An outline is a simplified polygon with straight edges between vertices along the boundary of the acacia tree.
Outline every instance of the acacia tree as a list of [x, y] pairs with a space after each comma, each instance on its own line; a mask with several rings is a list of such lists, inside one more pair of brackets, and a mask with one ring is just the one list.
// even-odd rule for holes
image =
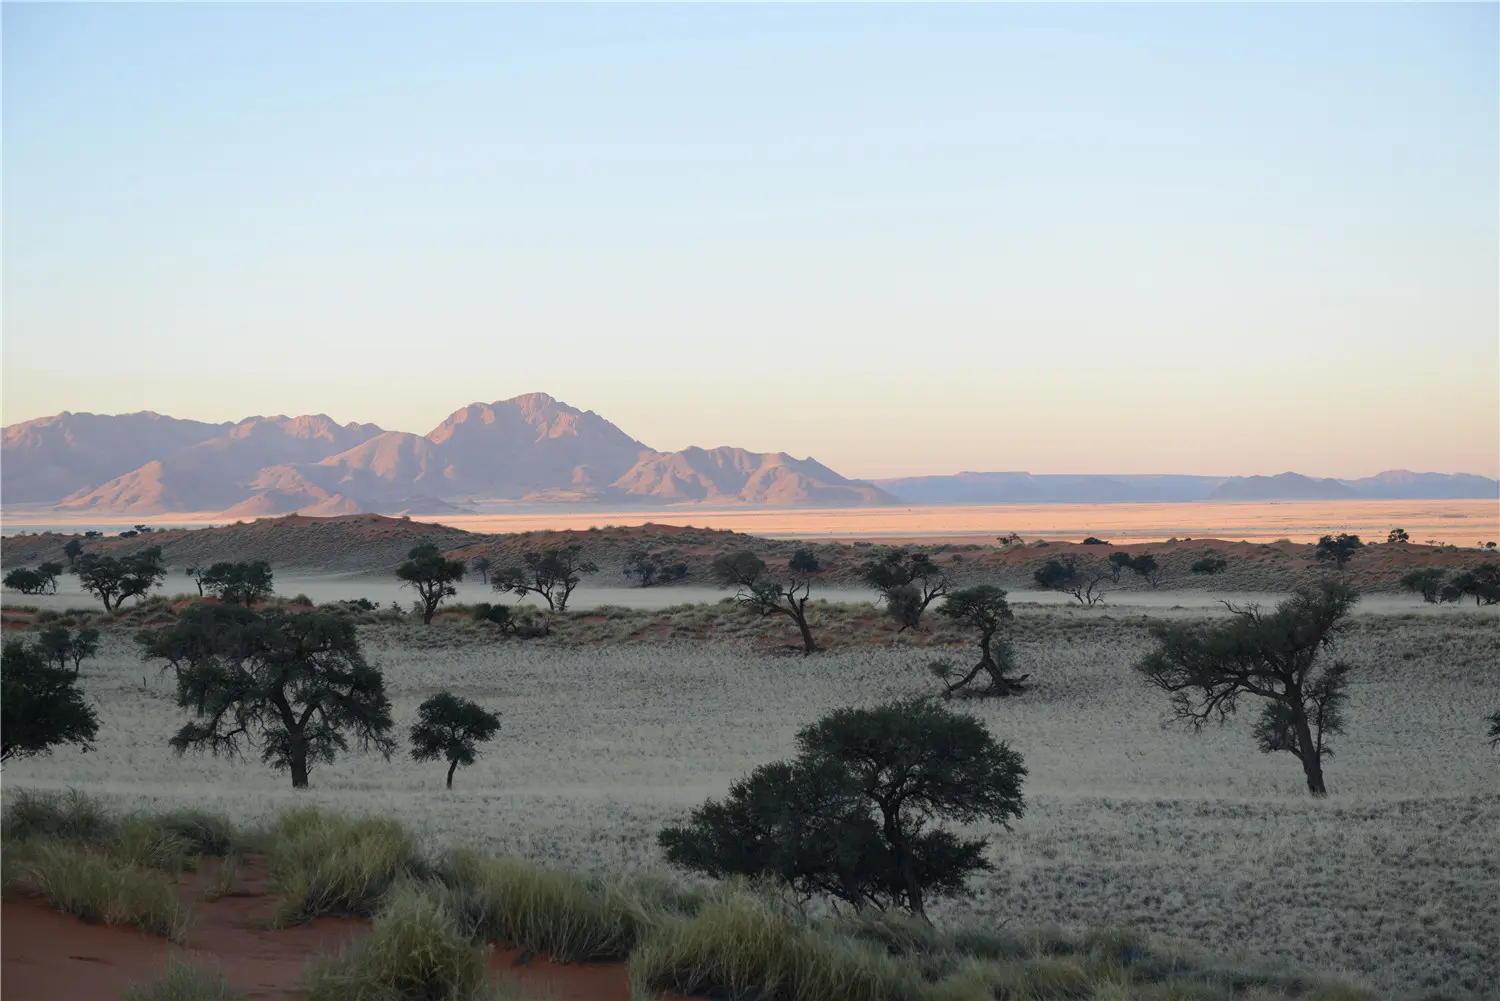
[[1243, 696], [1266, 700], [1254, 730], [1261, 752], [1289, 752], [1301, 762], [1309, 792], [1317, 797], [1327, 793], [1321, 763], [1332, 754], [1326, 738], [1343, 730], [1343, 709], [1350, 666], [1342, 662], [1320, 663], [1319, 654], [1333, 647], [1359, 594], [1337, 579], [1301, 587], [1268, 614], [1253, 606], [1239, 607], [1225, 602], [1233, 617], [1226, 624], [1155, 624], [1151, 630], [1159, 646], [1135, 666], [1149, 684], [1172, 695], [1169, 722], [1182, 722], [1196, 731], [1212, 720], [1223, 722], [1235, 713]]
[[239, 605], [189, 607], [173, 626], [137, 637], [147, 660], [164, 659], [178, 667], [176, 703], [194, 716], [169, 742], [180, 755], [191, 750], [236, 758], [246, 746], [260, 746], [262, 760], [276, 769], [291, 771], [293, 788], [306, 788], [313, 763], [334, 761], [338, 752], [349, 750], [351, 736], [363, 750], [373, 747], [388, 759], [393, 750], [391, 708], [381, 672], [363, 659], [353, 621], [333, 613], [268, 611], [260, 614]]
[[666, 828], [658, 837], [670, 862], [691, 870], [719, 877], [736, 874], [776, 878], [804, 894], [824, 893], [856, 906], [899, 906], [923, 917], [929, 899], [960, 894], [971, 874], [994, 869], [985, 856], [986, 838], [964, 839], [938, 824], [988, 822], [1004, 825], [1024, 812], [1021, 785], [1026, 772], [1019, 754], [994, 739], [980, 722], [921, 699], [833, 712], [798, 733], [798, 758], [760, 768], [732, 788], [725, 802], [704, 804], [684, 826]]
[[946, 684], [944, 696], [951, 696], [968, 686], [982, 672], [988, 673], [990, 681], [988, 687], [974, 694], [982, 696], [1007, 696], [1022, 692], [1029, 674], [1013, 677], [1007, 676], [1014, 666], [1009, 642], [1000, 632], [1013, 617], [1004, 590], [991, 585], [980, 585], [951, 593], [938, 612], [958, 624], [978, 631], [981, 658], [963, 677], [953, 680], [953, 669], [945, 662], [939, 661], [933, 665], [933, 672]]
[[79, 690], [77, 673], [51, 665], [45, 652], [17, 640], [7, 640], [0, 647], [0, 762], [48, 753], [55, 746], [76, 744], [89, 751], [98, 729], [98, 716]]
[[1315, 558], [1320, 562], [1333, 563], [1338, 571], [1342, 572], [1355, 553], [1364, 546], [1358, 535], [1342, 533], [1336, 536], [1328, 535], [1321, 536], [1315, 548]]
[[1443, 588], [1443, 582], [1446, 575], [1444, 570], [1438, 567], [1424, 567], [1406, 574], [1400, 580], [1401, 586], [1408, 591], [1420, 594], [1425, 602], [1434, 604], [1439, 602]]
[[1099, 561], [1094, 561], [1080, 565], [1075, 558], [1068, 556], [1061, 559], [1050, 559], [1032, 574], [1035, 582], [1041, 589], [1057, 591], [1071, 595], [1082, 605], [1091, 607], [1105, 599], [1104, 582], [1111, 577], [1113, 571], [1109, 564]]
[[193, 579], [198, 591], [200, 597], [204, 597], [204, 583], [203, 579], [204, 569], [197, 565], [192, 565], [184, 568], [184, 575]]
[[143, 596], [165, 578], [166, 570], [162, 562], [160, 547], [151, 547], [140, 552], [124, 557], [103, 556], [93, 553], [86, 553], [77, 560], [76, 571], [82, 589], [100, 599], [108, 613], [118, 611], [126, 598]]
[[418, 708], [418, 721], [410, 728], [411, 758], [420, 762], [444, 759], [449, 763], [445, 788], [452, 789], [454, 773], [458, 767], [472, 765], [478, 757], [477, 744], [489, 741], [501, 729], [498, 716], [474, 702], [443, 691], [428, 698]]
[[1399, 528], [1394, 528], [1389, 531], [1387, 540], [1388, 544], [1408, 543], [1409, 539], [1409, 535], [1406, 530]]
[[434, 543], [421, 543], [409, 551], [407, 560], [398, 566], [395, 573], [404, 586], [410, 586], [417, 590], [423, 623], [429, 626], [442, 600], [457, 594], [455, 584], [465, 576], [466, 568], [463, 560], [446, 559]]
[[252, 606], [258, 601], [264, 601], [274, 593], [272, 568], [266, 561], [247, 562], [216, 562], [197, 577], [201, 595], [205, 590], [227, 603]]
[[791, 618], [799, 628], [804, 646], [804, 656], [818, 649], [811, 632], [806, 613], [806, 606], [814, 578], [822, 571], [815, 553], [808, 549], [798, 549], [789, 560], [784, 578], [771, 579], [766, 563], [749, 550], [716, 556], [711, 568], [712, 575], [721, 587], [736, 587], [735, 599], [755, 610], [759, 615], [784, 614]]
[[1229, 564], [1226, 559], [1206, 556], [1192, 563], [1189, 570], [1196, 574], [1215, 575], [1225, 570]]
[[61, 565], [56, 563], [42, 563], [35, 569], [17, 568], [4, 575], [3, 582], [4, 586], [28, 596], [52, 593], [56, 593], [56, 578], [62, 571]]
[[482, 584], [489, 585], [489, 572], [493, 562], [487, 557], [482, 555], [473, 558], [470, 563], [471, 568], [480, 575]]
[[666, 557], [643, 550], [635, 550], [627, 555], [623, 570], [624, 575], [638, 582], [643, 588], [680, 579], [686, 576], [688, 568], [686, 563], [681, 562], [671, 563], [666, 562]]
[[77, 559], [83, 553], [84, 549], [82, 542], [75, 538], [69, 540], [62, 548], [68, 560], [68, 568], [70, 571], [75, 567]]
[[945, 572], [925, 552], [897, 548], [889, 551], [880, 558], [864, 565], [860, 571], [861, 578], [886, 600], [889, 614], [900, 624], [900, 631], [910, 628], [919, 628], [920, 617], [933, 600], [948, 593], [951, 584]]
[[498, 592], [511, 592], [523, 597], [533, 592], [546, 601], [549, 610], [563, 612], [572, 593], [581, 582], [583, 575], [597, 573], [599, 568], [594, 562], [582, 558], [582, 546], [576, 542], [563, 547], [556, 547], [540, 552], [533, 551], [523, 554], [523, 566], [510, 566], [494, 573], [492, 588]]
[[81, 662], [94, 656], [97, 651], [100, 632], [90, 626], [71, 631], [66, 624], [58, 623], [42, 631], [38, 638], [38, 649], [50, 663], [55, 663], [58, 669], [66, 670], [70, 665], [75, 676], [81, 672]]
[[1464, 597], [1469, 596], [1474, 598], [1476, 606], [1500, 603], [1500, 563], [1481, 563], [1456, 574], [1442, 590], [1443, 600], [1460, 601]]

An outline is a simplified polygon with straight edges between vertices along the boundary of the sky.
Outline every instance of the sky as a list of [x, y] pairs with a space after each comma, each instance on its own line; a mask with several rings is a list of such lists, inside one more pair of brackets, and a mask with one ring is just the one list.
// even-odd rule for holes
[[61, 411], [153, 411], [212, 421], [309, 412], [425, 434], [457, 407], [538, 390], [599, 413], [655, 449], [727, 445], [813, 457], [856, 478], [1024, 468], [1033, 472], [1367, 475], [1388, 468], [1500, 475], [1500, 15], [1497, 5], [815, 6], [7, 4], [2, 7], [0, 409], [7, 424]]

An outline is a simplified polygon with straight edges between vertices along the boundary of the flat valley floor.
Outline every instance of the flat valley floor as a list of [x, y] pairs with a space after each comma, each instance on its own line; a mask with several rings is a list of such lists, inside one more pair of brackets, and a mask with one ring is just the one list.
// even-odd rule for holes
[[[1112, 606], [1093, 610], [1029, 606], [1016, 612], [1017, 661], [1034, 686], [1019, 699], [961, 702], [1025, 756], [1027, 812], [1011, 831], [993, 830], [994, 875], [978, 879], [973, 897], [943, 904], [937, 920], [962, 918], [1011, 926], [1124, 924], [1227, 954], [1352, 975], [1382, 990], [1426, 990], [1470, 998], [1500, 995], [1500, 754], [1485, 742], [1485, 716], [1500, 708], [1500, 619], [1490, 610], [1432, 615], [1361, 613], [1336, 653], [1355, 666], [1347, 728], [1326, 771], [1332, 794], [1319, 802], [1307, 796], [1294, 758], [1258, 754], [1250, 734], [1254, 706], [1232, 724], [1195, 734], [1161, 727], [1165, 698], [1136, 679], [1130, 667], [1149, 647], [1144, 608]], [[4, 791], [77, 788], [126, 810], [193, 804], [248, 822], [308, 799], [346, 812], [394, 815], [435, 850], [456, 842], [601, 874], [663, 868], [655, 833], [756, 766], [791, 754], [796, 730], [831, 708], [933, 691], [929, 650], [877, 646], [804, 658], [704, 643], [595, 647], [492, 639], [441, 624], [371, 624], [360, 629], [370, 660], [384, 670], [402, 738], [420, 700], [443, 688], [499, 710], [504, 728], [480, 760], [444, 792], [442, 766], [354, 753], [313, 772], [313, 789], [293, 794], [288, 777], [248, 761], [174, 756], [165, 741], [184, 720], [170, 700], [171, 678], [140, 660], [124, 632], [107, 632], [100, 658], [86, 665], [82, 684], [103, 718], [96, 752], [67, 751], [6, 765]]]

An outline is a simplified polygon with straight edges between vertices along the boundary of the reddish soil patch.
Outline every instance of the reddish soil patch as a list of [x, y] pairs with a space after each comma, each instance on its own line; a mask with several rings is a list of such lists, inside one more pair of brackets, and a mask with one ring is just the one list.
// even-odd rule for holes
[[[169, 955], [223, 971], [232, 987], [255, 1001], [292, 1001], [300, 997], [307, 962], [315, 955], [333, 952], [368, 929], [368, 923], [354, 918], [321, 918], [291, 929], [269, 930], [263, 927], [276, 902], [266, 889], [263, 875], [250, 871], [234, 894], [213, 901], [193, 900], [193, 879], [183, 883], [184, 900], [192, 903], [193, 923], [185, 947], [135, 929], [89, 924], [55, 910], [39, 900], [0, 900], [0, 992], [7, 1001], [108, 1001], [119, 997], [131, 985], [158, 977]], [[627, 1001], [629, 994], [624, 964], [557, 964], [538, 957], [521, 961], [516, 950], [494, 949], [490, 965], [496, 979], [512, 979], [558, 1001]]]

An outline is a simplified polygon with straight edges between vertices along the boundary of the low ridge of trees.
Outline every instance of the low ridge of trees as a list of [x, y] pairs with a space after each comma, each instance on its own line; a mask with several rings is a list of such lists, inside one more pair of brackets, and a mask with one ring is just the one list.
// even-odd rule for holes
[[446, 690], [427, 698], [418, 708], [418, 721], [410, 728], [411, 757], [418, 762], [446, 760], [449, 765], [446, 777], [446, 788], [452, 789], [454, 773], [458, 767], [471, 765], [477, 760], [478, 744], [490, 741], [500, 729], [499, 717], [473, 701], [459, 697]]
[[56, 579], [63, 571], [62, 565], [54, 562], [44, 562], [34, 569], [24, 568], [17, 568], [5, 574], [2, 582], [5, 587], [26, 595], [36, 595], [56, 593]]
[[1341, 533], [1336, 536], [1326, 535], [1320, 537], [1315, 549], [1315, 557], [1319, 562], [1333, 563], [1338, 571], [1342, 572], [1358, 550], [1364, 548], [1364, 544], [1358, 535]]
[[723, 801], [710, 801], [694, 810], [687, 824], [665, 828], [658, 837], [670, 863], [717, 879], [736, 875], [777, 880], [805, 899], [824, 895], [859, 907], [900, 907], [925, 918], [929, 900], [961, 894], [972, 874], [995, 869], [985, 856], [986, 838], [966, 839], [939, 825], [943, 822], [1007, 824], [1024, 813], [1021, 786], [1026, 773], [1021, 756], [991, 735], [981, 722], [923, 699], [833, 712], [799, 732], [797, 758], [760, 767], [732, 787]]
[[90, 750], [99, 725], [97, 713], [87, 702], [78, 687], [78, 673], [50, 664], [47, 652], [18, 640], [6, 640], [0, 647], [0, 762], [46, 754], [56, 746], [77, 745], [85, 752]]
[[414, 588], [419, 595], [418, 607], [424, 624], [430, 625], [443, 599], [457, 595], [455, 584], [465, 576], [466, 568], [464, 561], [446, 558], [435, 544], [428, 542], [417, 545], [409, 551], [407, 560], [400, 564], [394, 572], [403, 585]]
[[82, 589], [102, 601], [106, 612], [117, 612], [125, 600], [131, 597], [141, 597], [162, 582], [166, 574], [159, 546], [154, 546], [131, 555], [123, 557], [103, 556], [93, 553], [85, 553], [78, 560], [75, 569]]
[[645, 588], [661, 583], [667, 583], [682, 579], [687, 575], [688, 567], [685, 562], [668, 562], [666, 557], [643, 550], [634, 550], [626, 556], [623, 572], [626, 577], [636, 581], [639, 586]]
[[199, 605], [186, 608], [171, 627], [137, 636], [146, 660], [165, 660], [177, 669], [176, 703], [194, 717], [171, 738], [170, 746], [180, 754], [191, 750], [238, 758], [247, 746], [259, 746], [262, 760], [277, 770], [290, 770], [294, 789], [307, 787], [311, 768], [318, 762], [330, 763], [355, 740], [361, 748], [373, 748], [388, 758], [393, 750], [391, 708], [381, 672], [363, 659], [353, 620], [329, 612], [257, 612], [238, 605]]
[[582, 545], [575, 543], [565, 546], [524, 554], [522, 566], [511, 566], [494, 572], [491, 587], [498, 592], [511, 592], [523, 597], [529, 593], [535, 593], [547, 603], [549, 610], [565, 612], [568, 601], [584, 575], [597, 573], [599, 569], [596, 563], [582, 558]]
[[990, 678], [988, 687], [973, 693], [979, 696], [1010, 696], [1024, 691], [1029, 674], [1011, 678], [1014, 667], [1011, 645], [1002, 631], [1013, 616], [1003, 589], [990, 585], [980, 585], [949, 594], [938, 612], [959, 625], [970, 628], [979, 634], [980, 659], [964, 676], [955, 678], [956, 671], [945, 661], [935, 662], [930, 669], [945, 685], [944, 695], [948, 697], [961, 692], [983, 672]]
[[804, 655], [809, 655], [818, 649], [808, 623], [806, 607], [813, 582], [822, 569], [815, 553], [809, 549], [797, 549], [789, 561], [784, 575], [773, 576], [762, 559], [749, 550], [719, 555], [712, 563], [711, 574], [720, 587], [736, 587], [735, 600], [752, 608], [760, 615], [783, 614], [791, 618], [799, 628], [804, 646]]
[[890, 550], [878, 559], [866, 563], [860, 570], [860, 578], [881, 594], [886, 602], [887, 612], [900, 626], [899, 632], [920, 627], [921, 616], [933, 600], [949, 593], [950, 583], [948, 576], [932, 559], [930, 555], [920, 550], [910, 550], [903, 547]]
[[1254, 732], [1262, 752], [1288, 751], [1301, 762], [1309, 792], [1317, 797], [1327, 793], [1321, 764], [1331, 753], [1326, 738], [1343, 730], [1349, 665], [1342, 662], [1322, 663], [1318, 655], [1333, 647], [1359, 594], [1340, 581], [1332, 579], [1299, 588], [1271, 612], [1224, 603], [1233, 616], [1227, 624], [1159, 623], [1151, 628], [1158, 647], [1135, 666], [1147, 682], [1171, 695], [1170, 720], [1199, 730], [1210, 720], [1224, 721], [1235, 713], [1243, 696], [1265, 700]]
[[213, 564], [197, 576], [200, 593], [207, 592], [227, 603], [252, 606], [258, 601], [263, 602], [274, 594], [273, 573], [269, 563], [264, 561], [242, 562], [230, 562], [224, 561]]
[[1103, 561], [1096, 561], [1080, 564], [1072, 555], [1058, 559], [1050, 559], [1040, 568], [1034, 571], [1033, 578], [1036, 584], [1043, 589], [1057, 591], [1071, 595], [1082, 605], [1091, 607], [1105, 599], [1104, 583], [1112, 578], [1114, 571], [1110, 564]]

